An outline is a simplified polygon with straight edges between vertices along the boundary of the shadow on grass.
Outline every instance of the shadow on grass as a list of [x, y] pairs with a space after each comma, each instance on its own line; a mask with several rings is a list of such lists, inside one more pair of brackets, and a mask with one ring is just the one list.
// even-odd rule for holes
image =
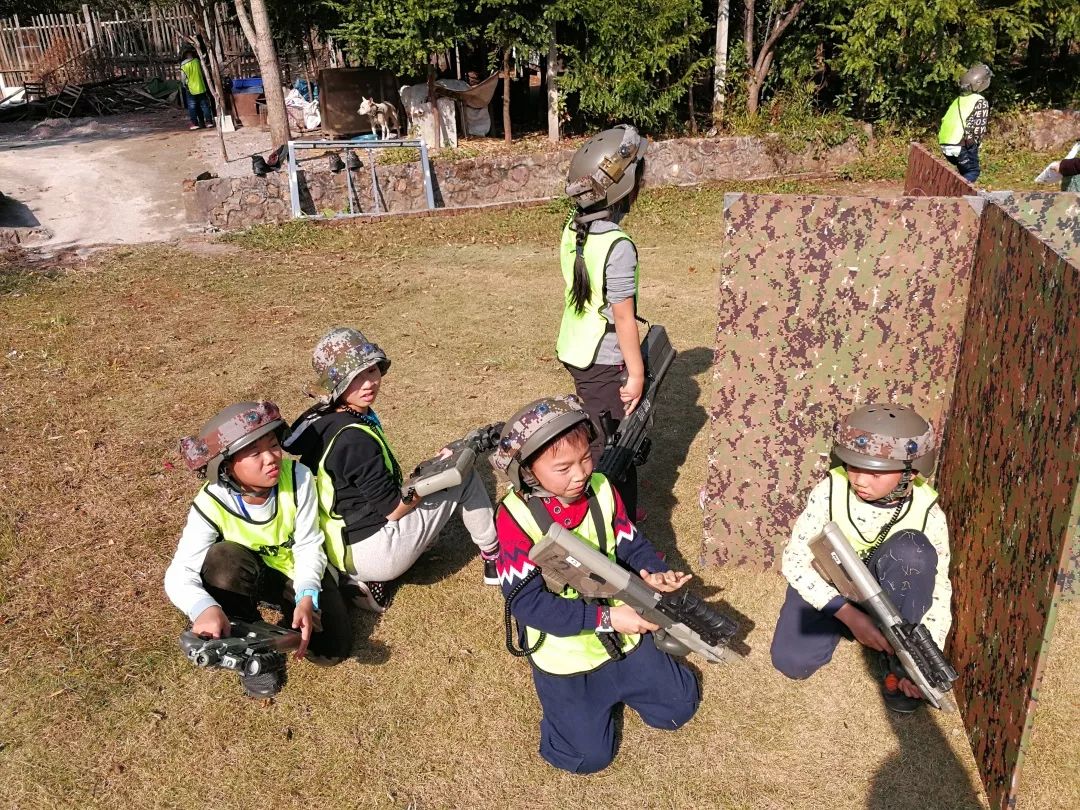
[[712, 349], [698, 347], [679, 353], [665, 378], [657, 402], [657, 409], [651, 429], [652, 449], [648, 461], [638, 469], [639, 487], [639, 500], [648, 511], [648, 519], [639, 528], [665, 557], [672, 569], [692, 572], [693, 568], [678, 550], [672, 517], [676, 504], [675, 485], [692, 443], [708, 421], [706, 410], [698, 402], [701, 389], [695, 377], [711, 367], [713, 355]]
[[[971, 810], [983, 807], [977, 786], [973, 785], [968, 772], [946, 740], [934, 717], [935, 709], [924, 705], [908, 716], [886, 711], [889, 723], [899, 742], [900, 750], [887, 759], [872, 778], [866, 806], [869, 810]], [[867, 666], [874, 678], [879, 678], [878, 668], [867, 653]]]

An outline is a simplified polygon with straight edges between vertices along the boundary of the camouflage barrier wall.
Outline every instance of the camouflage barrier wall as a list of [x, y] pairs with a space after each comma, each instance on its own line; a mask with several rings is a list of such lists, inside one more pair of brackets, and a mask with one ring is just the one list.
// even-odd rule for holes
[[992, 808], [1010, 807], [1030, 729], [1060, 588], [1065, 584], [1067, 551], [1072, 545], [1080, 515], [1080, 272], [995, 204], [988, 205], [975, 257], [968, 310], [949, 423], [937, 478], [952, 537], [955, 624], [947, 652], [961, 675], [958, 690], [962, 712]]
[[884, 399], [910, 403], [941, 429], [951, 393], [979, 218], [967, 200], [952, 198], [883, 198], [731, 195], [725, 216], [726, 240], [720, 268], [719, 313], [711, 408], [711, 452], [705, 511], [705, 562], [747, 564], [759, 569], [773, 567], [810, 488], [825, 474], [834, 426], [839, 416], [857, 405]]
[[979, 194], [974, 186], [960, 176], [952, 165], [937, 155], [933, 154], [920, 144], [910, 143], [905, 180], [905, 196], [956, 197]]

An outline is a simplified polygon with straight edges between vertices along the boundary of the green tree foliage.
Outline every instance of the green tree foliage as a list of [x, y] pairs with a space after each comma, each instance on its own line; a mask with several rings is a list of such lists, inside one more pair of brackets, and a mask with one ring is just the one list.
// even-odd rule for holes
[[[712, 64], [711, 44], [705, 35], [710, 24], [703, 18], [701, 0], [564, 0], [555, 4], [551, 12], [559, 21], [559, 46], [566, 56], [567, 71], [560, 81], [561, 90], [576, 94], [580, 111], [597, 124], [626, 120], [648, 127], [673, 123], [677, 105], [686, 95], [695, 78]], [[562, 32], [569, 32], [565, 42]]]
[[401, 75], [416, 74], [428, 61], [431, 53], [452, 49], [455, 41], [466, 40], [475, 34], [475, 30], [467, 18], [464, 4], [455, 0], [332, 0], [325, 5], [340, 14], [341, 24], [331, 32], [344, 41], [350, 51], [362, 64], [392, 70]]
[[1080, 20], [1080, 4], [1072, 0], [862, 0], [842, 3], [841, 20], [824, 24], [822, 34], [832, 34], [835, 53], [829, 64], [843, 80], [840, 100], [858, 114], [902, 120], [930, 116], [956, 93], [956, 78], [973, 62], [984, 61], [995, 70], [995, 89], [998, 99], [1015, 95], [1031, 71], [1027, 63], [1032, 44], [1048, 40], [1058, 46], [1076, 36]]

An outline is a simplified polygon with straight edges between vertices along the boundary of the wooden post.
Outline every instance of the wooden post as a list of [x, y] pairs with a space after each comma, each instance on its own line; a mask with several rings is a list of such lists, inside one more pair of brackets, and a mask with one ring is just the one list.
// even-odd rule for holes
[[556, 34], [556, 23], [552, 21], [546, 67], [546, 84], [547, 106], [548, 137], [550, 142], [557, 143], [560, 139], [560, 125], [558, 109], [558, 93], [557, 76], [558, 50]]
[[442, 144], [441, 133], [441, 118], [435, 93], [436, 87], [435, 83], [436, 77], [435, 67], [429, 58], [427, 77], [428, 99], [432, 107], [432, 111], [434, 131], [434, 141], [433, 148], [440, 148]]

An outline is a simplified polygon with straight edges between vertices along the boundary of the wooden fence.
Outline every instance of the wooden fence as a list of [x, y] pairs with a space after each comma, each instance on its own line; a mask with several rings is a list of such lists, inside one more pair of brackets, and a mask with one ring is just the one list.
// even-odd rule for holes
[[[80, 14], [54, 14], [38, 15], [24, 21], [16, 17], [0, 20], [0, 86], [17, 87], [29, 82], [43, 82], [52, 90], [66, 83], [99, 81], [119, 77], [179, 79], [179, 56], [182, 48], [196, 32], [195, 22], [188, 8], [180, 4], [166, 10], [155, 7], [131, 17], [123, 17], [117, 11], [112, 18], [103, 17], [84, 3]], [[232, 76], [258, 75], [258, 64], [230, 10], [231, 4], [213, 3], [208, 16], [210, 43], [225, 74]]]

